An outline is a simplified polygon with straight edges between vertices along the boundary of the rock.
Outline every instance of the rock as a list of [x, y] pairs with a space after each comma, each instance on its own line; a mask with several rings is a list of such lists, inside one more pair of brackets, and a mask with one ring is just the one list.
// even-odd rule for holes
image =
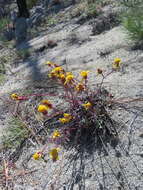
[[27, 23], [25, 18], [23, 17], [21, 17], [17, 19], [15, 23], [15, 36], [17, 44], [21, 43], [22, 42], [26, 39], [27, 35]]
[[112, 12], [108, 12], [105, 14], [101, 15], [95, 19], [95, 20], [92, 26], [92, 35], [97, 35], [116, 26], [119, 24], [119, 21], [117, 17], [117, 13]]
[[57, 46], [57, 42], [52, 40], [48, 40], [48, 46], [49, 48], [53, 48]]
[[85, 15], [82, 15], [77, 18], [76, 19], [75, 24], [80, 24], [81, 25], [85, 23], [87, 19]]
[[132, 45], [131, 50], [143, 50], [143, 40], [141, 40], [136, 42], [135, 42], [133, 46]]

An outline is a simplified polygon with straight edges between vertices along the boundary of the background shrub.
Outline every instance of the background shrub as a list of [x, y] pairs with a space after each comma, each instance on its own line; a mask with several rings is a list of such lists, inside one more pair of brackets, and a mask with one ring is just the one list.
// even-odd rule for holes
[[136, 40], [138, 41], [143, 40], [143, 1], [137, 0], [136, 1], [130, 0], [123, 0], [122, 2], [124, 9], [122, 16], [122, 23], [125, 28], [128, 32], [131, 39]]
[[27, 0], [27, 5], [28, 9], [30, 9], [34, 6], [36, 5], [37, 1], [38, 0]]

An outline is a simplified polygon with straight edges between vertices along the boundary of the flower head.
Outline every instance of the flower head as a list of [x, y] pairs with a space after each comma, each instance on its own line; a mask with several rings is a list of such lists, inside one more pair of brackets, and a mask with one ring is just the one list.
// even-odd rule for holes
[[81, 105], [87, 110], [90, 109], [92, 106], [93, 105], [89, 102], [86, 103]]
[[58, 79], [61, 73], [62, 75], [64, 71], [62, 67], [58, 66], [57, 65], [56, 67], [54, 63], [55, 69], [54, 67], [51, 72], [48, 76], [51, 78], [52, 78], [58, 77]]
[[119, 58], [115, 58], [114, 61], [114, 63], [120, 63], [121, 61], [121, 59]]
[[17, 94], [13, 93], [13, 95], [12, 93], [10, 97], [14, 100], [18, 100], [19, 98], [19, 96]]
[[115, 58], [113, 64], [112, 65], [113, 69], [119, 69], [121, 64], [121, 59], [119, 58]]
[[41, 104], [45, 105], [48, 109], [52, 109], [53, 106], [52, 105], [50, 101], [48, 100], [43, 100], [42, 99]]
[[49, 109], [46, 105], [44, 105], [40, 104], [38, 107], [38, 112], [45, 114], [47, 114]]
[[53, 139], [57, 138], [61, 136], [60, 132], [57, 130], [55, 130], [52, 136]]
[[42, 152], [37, 152], [35, 153], [34, 153], [32, 157], [33, 157], [34, 160], [40, 160], [38, 159], [42, 158]]
[[57, 73], [55, 74], [60, 74], [63, 70], [63, 68], [59, 66], [57, 68], [56, 66], [53, 70], [53, 72]]
[[63, 118], [59, 118], [60, 122], [64, 124], [70, 122], [70, 121], [72, 118], [72, 116], [70, 114], [66, 113], [63, 114], [64, 117]]
[[55, 72], [52, 71], [48, 74], [49, 78], [56, 78], [56, 76]]
[[59, 121], [64, 124], [69, 122], [69, 119], [63, 118], [59, 118]]
[[82, 83], [78, 83], [75, 88], [76, 91], [79, 92], [83, 91], [85, 88], [83, 84]]
[[81, 71], [80, 74], [81, 75], [83, 79], [87, 79], [87, 78], [89, 71]]
[[99, 67], [97, 70], [97, 74], [102, 74], [103, 73], [103, 69], [102, 71]]
[[54, 161], [57, 161], [59, 158], [58, 152], [61, 150], [58, 148], [54, 148], [52, 149], [51, 150], [49, 154], [50, 154], [50, 158]]
[[68, 74], [66, 77], [65, 84], [64, 82], [65, 85], [73, 82], [74, 78], [74, 75], [72, 74]]
[[45, 64], [49, 66], [54, 66], [54, 63], [50, 61], [47, 61]]
[[60, 74], [59, 76], [59, 80], [60, 78], [63, 83], [64, 83], [66, 79], [66, 76], [64, 74]]
[[69, 114], [67, 113], [65, 113], [63, 114], [64, 118], [71, 120], [72, 118], [73, 117]]

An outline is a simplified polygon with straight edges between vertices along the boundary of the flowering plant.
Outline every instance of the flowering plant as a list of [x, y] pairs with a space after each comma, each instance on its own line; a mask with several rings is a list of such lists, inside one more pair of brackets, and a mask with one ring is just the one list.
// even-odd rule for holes
[[[51, 100], [43, 99], [37, 107], [37, 111], [43, 116], [45, 120], [44, 124], [45, 128], [51, 125], [51, 119], [49, 123], [49, 118], [53, 118], [56, 116], [57, 124], [52, 131], [51, 137], [50, 137], [48, 142], [56, 143], [55, 145], [49, 152], [50, 157], [53, 161], [57, 161], [59, 158], [59, 149], [56, 145], [70, 146], [74, 146], [78, 147], [89, 143], [89, 141], [95, 141], [95, 135], [98, 140], [100, 134], [106, 134], [111, 135], [116, 133], [116, 130], [112, 128], [112, 122], [110, 118], [106, 109], [112, 100], [113, 96], [103, 88], [103, 83], [105, 78], [109, 75], [115, 71], [120, 69], [121, 65], [121, 58], [116, 58], [112, 65], [112, 69], [109, 73], [105, 73], [102, 69], [98, 68], [95, 73], [96, 77], [101, 76], [101, 83], [97, 84], [96, 88], [91, 89], [89, 85], [89, 76], [91, 71], [87, 70], [83, 70], [79, 72], [79, 76], [74, 75], [72, 72], [68, 72], [62, 67], [50, 61], [46, 62], [46, 63], [51, 69], [50, 73], [47, 76], [53, 80], [56, 80], [63, 89], [62, 97], [64, 98], [64, 101], [68, 103], [66, 110], [59, 109], [53, 104]], [[33, 156], [33, 159], [39, 160], [44, 158], [44, 150], [36, 152]], [[18, 94], [12, 94], [11, 97], [14, 100], [19, 101], [27, 99], [27, 97], [16, 95]]]

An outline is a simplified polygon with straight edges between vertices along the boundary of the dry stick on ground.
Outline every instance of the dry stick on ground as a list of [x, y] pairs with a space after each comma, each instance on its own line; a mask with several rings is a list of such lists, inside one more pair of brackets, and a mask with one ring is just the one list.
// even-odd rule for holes
[[[112, 169], [112, 167], [109, 162], [107, 158], [105, 156], [104, 158], [111, 170], [113, 174], [120, 186], [122, 186], [123, 189], [125, 189], [123, 184], [118, 181], [118, 178], [115, 172], [114, 173], [114, 169]], [[108, 151], [105, 144], [104, 143], [104, 142], [101, 136], [99, 136], [100, 139], [103, 146], [104, 150], [108, 152]], [[130, 188], [129, 187], [129, 189], [130, 189]]]
[[41, 144], [40, 138], [36, 136], [36, 132], [35, 134], [34, 130], [29, 127], [28, 126], [28, 125], [24, 120], [22, 117], [23, 116], [21, 116], [17, 113], [16, 113], [19, 105], [19, 101], [18, 104], [16, 108], [16, 112], [13, 113], [17, 114], [13, 116], [15, 116], [20, 120], [26, 129], [26, 130], [30, 132], [30, 133], [35, 139], [38, 143], [39, 144]]
[[142, 111], [138, 111], [140, 112], [136, 113], [133, 119], [130, 124], [129, 128], [128, 139], [128, 148], [127, 148], [128, 150], [128, 152], [131, 144], [131, 138], [133, 126], [135, 122], [135, 121], [139, 115], [139, 113]]
[[[130, 155], [128, 151], [126, 151], [125, 146], [124, 148], [122, 144], [122, 147], [120, 144], [119, 146], [122, 151], [124, 156], [124, 152], [126, 156], [127, 155], [130, 159], [130, 160], [133, 164], [136, 169], [141, 176], [142, 176], [142, 173], [139, 169], [134, 161]], [[104, 143], [103, 139], [101, 139], [102, 137], [99, 138], [102, 140], [102, 144], [104, 144], [104, 148], [106, 148], [105, 144]], [[114, 137], [114, 134], [113, 135]]]
[[25, 121], [24, 121], [22, 117], [18, 116], [19, 118], [23, 123], [25, 127], [35, 139], [38, 143], [39, 144], [41, 144], [41, 138], [36, 136], [36, 134], [32, 128], [28, 127], [28, 126]]
[[4, 170], [5, 182], [5, 187], [8, 188], [8, 184], [9, 174], [8, 161], [7, 163], [5, 159], [3, 162], [4, 166]]

